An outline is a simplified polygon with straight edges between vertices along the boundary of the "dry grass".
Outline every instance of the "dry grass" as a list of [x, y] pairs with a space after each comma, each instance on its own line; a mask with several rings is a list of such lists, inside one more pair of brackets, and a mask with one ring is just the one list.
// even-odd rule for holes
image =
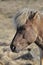
[[[27, 8], [33, 8], [42, 11], [43, 12], [43, 0], [0, 0], [0, 42], [6, 42], [6, 45], [8, 45], [8, 46], [5, 46], [5, 44], [3, 45], [2, 46], [0, 45], [0, 65], [29, 65], [29, 63], [33, 64], [33, 65], [40, 65], [40, 52], [39, 52], [39, 48], [34, 43], [30, 46], [32, 50], [31, 50], [31, 52], [25, 51], [25, 50], [19, 53], [16, 54], [16, 53], [13, 53], [11, 52], [9, 45], [15, 33], [15, 29], [13, 25], [12, 17], [14, 16], [17, 10], [21, 9], [21, 8], [27, 7]], [[28, 59], [22, 58], [21, 55], [25, 55], [25, 54], [28, 54], [29, 55], [28, 53], [30, 53], [30, 55], [32, 54], [34, 58], [31, 58], [31, 60], [29, 59], [29, 57], [27, 56]], [[21, 58], [18, 59], [16, 61], [15, 58], [19, 57], [20, 56]], [[28, 52], [28, 53], [27, 52]], [[26, 57], [26, 56], [25, 56]]]

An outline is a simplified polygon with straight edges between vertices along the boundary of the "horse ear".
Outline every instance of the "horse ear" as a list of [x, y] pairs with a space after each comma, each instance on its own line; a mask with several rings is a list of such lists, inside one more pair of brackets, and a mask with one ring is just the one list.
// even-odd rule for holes
[[35, 12], [31, 11], [29, 17], [28, 16], [29, 20], [32, 20], [36, 14], [37, 12], [38, 11]]

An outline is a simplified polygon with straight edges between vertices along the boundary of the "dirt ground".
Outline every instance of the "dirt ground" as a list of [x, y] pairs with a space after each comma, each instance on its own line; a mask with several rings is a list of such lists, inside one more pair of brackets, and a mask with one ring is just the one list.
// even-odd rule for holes
[[24, 50], [18, 53], [15, 53], [11, 52], [10, 48], [10, 44], [13, 38], [13, 36], [14, 36], [16, 31], [14, 26], [13, 23], [13, 16], [15, 15], [16, 11], [17, 11], [22, 8], [26, 7], [27, 8], [39, 10], [41, 12], [43, 12], [43, 0], [0, 0], [0, 42], [6, 42], [4, 43], [0, 43], [0, 65], [32, 65], [30, 64], [35, 65], [40, 65], [40, 48], [39, 50], [38, 46], [33, 43], [30, 45], [31, 51]]

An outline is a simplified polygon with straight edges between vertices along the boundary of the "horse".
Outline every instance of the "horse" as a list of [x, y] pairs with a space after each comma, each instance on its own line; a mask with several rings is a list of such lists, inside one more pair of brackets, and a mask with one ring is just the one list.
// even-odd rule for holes
[[22, 50], [28, 46], [29, 45], [33, 43], [37, 44], [43, 51], [43, 15], [38, 11], [30, 11], [30, 13], [29, 13], [25, 23], [22, 25], [18, 27], [17, 26], [17, 30], [15, 35], [11, 43], [10, 47], [13, 53], [14, 52], [18, 52]]

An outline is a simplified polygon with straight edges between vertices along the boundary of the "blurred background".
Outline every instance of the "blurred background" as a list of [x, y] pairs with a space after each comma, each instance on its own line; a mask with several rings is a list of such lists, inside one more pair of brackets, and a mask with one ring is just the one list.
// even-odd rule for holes
[[[15, 12], [22, 8], [26, 8], [38, 10], [41, 12], [43, 12], [43, 0], [0, 0], [0, 42], [4, 42], [2, 43], [0, 43], [0, 65], [31, 65], [28, 63], [31, 63], [33, 65], [40, 65], [40, 52], [38, 46], [33, 43], [34, 44], [30, 45], [31, 49], [32, 49], [30, 53], [34, 56], [34, 59], [32, 57], [30, 61], [29, 58], [30, 57], [32, 56], [27, 56], [30, 54], [26, 53], [29, 51], [23, 51], [19, 53], [15, 54], [17, 53], [12, 53], [10, 49], [10, 47], [9, 47], [14, 35], [16, 30], [15, 29], [14, 25], [13, 24], [13, 16], [17, 13]], [[23, 54], [26, 54], [25, 58], [26, 56], [26, 59], [18, 57], [20, 58], [16, 60], [14, 59], [17, 57], [23, 55]], [[21, 56], [23, 57], [25, 56]], [[34, 64], [33, 61], [34, 60]], [[28, 58], [28, 59], [27, 60], [27, 58]]]

